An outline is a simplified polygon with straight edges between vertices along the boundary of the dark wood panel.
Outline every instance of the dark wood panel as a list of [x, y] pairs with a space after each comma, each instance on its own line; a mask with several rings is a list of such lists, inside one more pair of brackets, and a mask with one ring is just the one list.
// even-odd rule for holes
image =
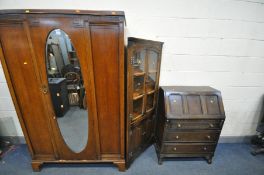
[[43, 102], [42, 92], [40, 90], [40, 81], [35, 69], [33, 57], [31, 53], [30, 47], [27, 35], [22, 23], [10, 26], [0, 26], [1, 41], [3, 49], [6, 64], [10, 75], [11, 81], [15, 91], [16, 98], [23, 116], [23, 119], [25, 123], [33, 149], [35, 155], [49, 155], [49, 157], [54, 157], [54, 153], [50, 134], [50, 130], [48, 126], [48, 122], [46, 116], [46, 110], [45, 105]]
[[101, 151], [103, 153], [120, 153], [120, 95], [120, 88], [119, 83], [120, 79], [119, 74], [119, 56], [118, 52], [119, 48], [119, 25], [91, 25], [90, 29], [91, 33], [93, 65], [94, 69], [96, 95], [98, 120], [99, 122], [99, 128]]
[[207, 113], [210, 115], [216, 115], [220, 114], [219, 102], [218, 97], [217, 95], [209, 95], [211, 96], [206, 96], [206, 101]]
[[182, 115], [183, 113], [183, 103], [182, 96], [180, 95], [174, 94], [170, 94], [168, 98], [169, 98], [169, 107], [170, 111], [167, 111], [170, 113], [176, 115]]
[[189, 114], [194, 115], [199, 115], [199, 114], [201, 115], [203, 113], [202, 108], [200, 96], [196, 95], [189, 95], [185, 98], [187, 98], [187, 101]]

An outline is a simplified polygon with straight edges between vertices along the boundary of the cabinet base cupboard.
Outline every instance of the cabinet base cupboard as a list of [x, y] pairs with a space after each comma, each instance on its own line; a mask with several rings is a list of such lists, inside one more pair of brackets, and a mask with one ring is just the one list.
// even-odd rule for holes
[[[143, 148], [149, 145], [153, 139], [152, 131], [154, 120], [154, 110], [156, 105], [161, 51], [162, 43], [131, 38], [127, 53], [127, 58], [125, 58], [124, 31], [125, 19], [124, 12], [114, 11], [53, 10], [1, 10], [0, 15], [0, 56], [2, 65], [8, 85], [23, 132], [32, 158], [32, 167], [34, 171], [40, 171], [41, 166], [46, 163], [114, 163], [120, 171], [124, 171], [129, 164]], [[143, 143], [144, 138], [148, 139], [149, 143]]]

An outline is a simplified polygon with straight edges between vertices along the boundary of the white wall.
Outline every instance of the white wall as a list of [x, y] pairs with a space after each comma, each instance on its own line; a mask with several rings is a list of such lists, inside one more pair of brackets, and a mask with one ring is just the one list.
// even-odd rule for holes
[[[127, 23], [127, 35], [131, 36], [163, 41], [165, 41], [162, 61], [160, 85], [209, 85], [222, 91], [226, 113], [226, 121], [223, 129], [222, 136], [241, 136], [254, 134], [258, 119], [262, 103], [262, 96], [264, 92], [264, 0], [154, 0], [135, 0], [131, 1], [127, 0], [118, 1], [110, 0], [106, 1], [98, 0], [92, 2], [77, 0], [47, 0], [41, 1], [29, 0], [25, 1], [17, 0], [0, 0], [0, 9], [28, 9], [32, 8], [45, 9], [78, 9], [101, 10], [120, 10], [125, 11]], [[0, 70], [0, 117], [12, 116], [17, 124], [17, 117], [13, 114], [14, 109], [7, 91], [4, 76]], [[18, 136], [22, 132], [18, 129]]]

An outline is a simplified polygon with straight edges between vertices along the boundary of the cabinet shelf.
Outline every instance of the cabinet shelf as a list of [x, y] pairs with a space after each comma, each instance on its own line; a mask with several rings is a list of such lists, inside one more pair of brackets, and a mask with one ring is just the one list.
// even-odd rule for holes
[[157, 73], [157, 71], [155, 70], [149, 70], [148, 73], [154, 74], [152, 73]]
[[143, 114], [139, 113], [135, 113], [137, 114], [133, 114], [132, 122], [133, 121], [135, 121], [143, 116]]
[[137, 76], [141, 76], [145, 75], [145, 72], [134, 72], [134, 74], [132, 75]]
[[146, 110], [147, 113], [152, 111], [154, 108], [154, 107], [151, 108]]
[[150, 95], [148, 94], [152, 94], [156, 91], [154, 90], [147, 90], [147, 94]]
[[143, 94], [139, 94], [141, 95], [135, 94], [133, 94], [133, 100], [136, 100], [141, 98], [145, 95]]

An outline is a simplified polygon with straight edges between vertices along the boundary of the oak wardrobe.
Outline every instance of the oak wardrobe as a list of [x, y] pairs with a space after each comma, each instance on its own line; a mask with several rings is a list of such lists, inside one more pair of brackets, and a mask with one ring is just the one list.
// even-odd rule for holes
[[[1, 11], [0, 27], [1, 47], [1, 59], [8, 83], [28, 146], [32, 156], [32, 168], [37, 171], [43, 162], [63, 162], [67, 163], [84, 162], [112, 162], [118, 166], [121, 171], [125, 168], [124, 141], [125, 137], [124, 126], [124, 31], [124, 14], [120, 12], [74, 11], [19, 10], [17, 11]], [[77, 143], [84, 142], [83, 146], [79, 148], [69, 142], [77, 137]], [[56, 113], [56, 106], [63, 109], [60, 113], [67, 116], [59, 117]], [[66, 103], [64, 99], [72, 99]], [[78, 127], [79, 124], [87, 126]], [[74, 117], [74, 122], [69, 120]], [[83, 131], [77, 131], [80, 127]], [[57, 102], [52, 98], [56, 98]]]
[[[125, 19], [124, 12], [116, 11], [53, 10], [52, 10], [1, 10], [0, 15], [0, 56], [2, 65], [8, 85], [16, 110], [32, 159], [32, 167], [34, 171], [39, 171], [43, 163], [95, 163], [106, 162], [116, 164], [120, 171], [124, 171], [129, 164], [143, 148], [152, 143], [154, 116], [158, 87], [160, 60], [162, 43], [145, 40], [130, 38], [129, 45], [125, 57], [125, 42], [124, 31]], [[143, 144], [142, 138], [148, 137], [148, 142]], [[127, 144], [137, 145], [132, 148]]]

